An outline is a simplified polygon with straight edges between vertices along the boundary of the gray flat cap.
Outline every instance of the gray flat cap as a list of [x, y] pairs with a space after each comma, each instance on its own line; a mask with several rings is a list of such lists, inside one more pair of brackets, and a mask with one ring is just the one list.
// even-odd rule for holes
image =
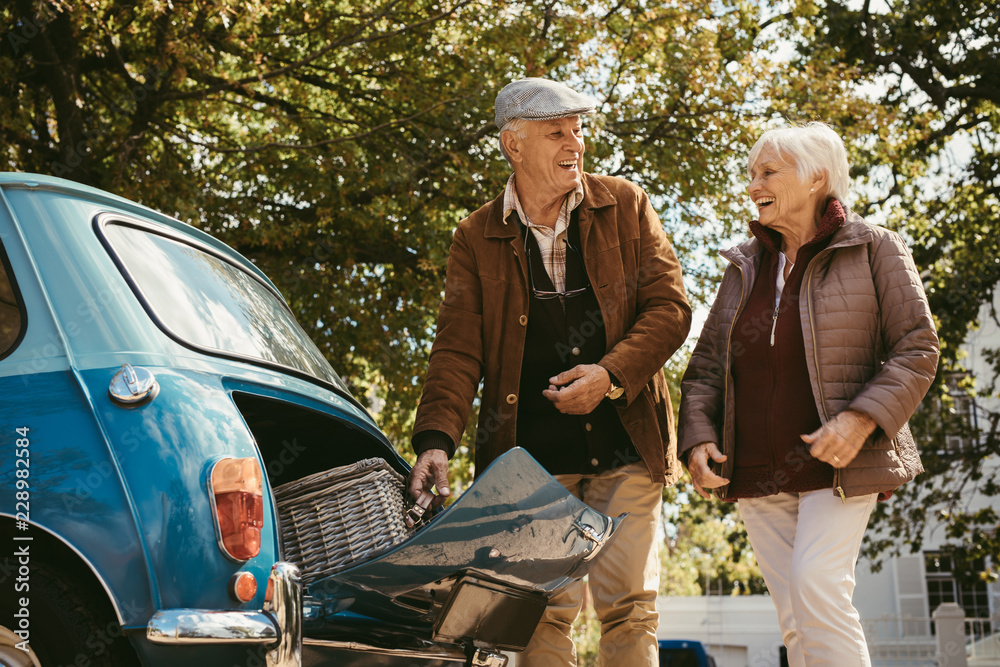
[[538, 120], [546, 120], [593, 113], [596, 108], [596, 102], [589, 96], [578, 93], [564, 84], [541, 78], [528, 78], [508, 83], [498, 94], [495, 103], [495, 123], [500, 128], [513, 119]]

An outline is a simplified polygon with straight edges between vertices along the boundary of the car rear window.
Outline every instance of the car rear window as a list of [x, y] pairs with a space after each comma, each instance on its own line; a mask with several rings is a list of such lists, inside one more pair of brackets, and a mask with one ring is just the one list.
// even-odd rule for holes
[[329, 383], [346, 392], [346, 386], [298, 323], [280, 296], [268, 285], [226, 258], [208, 249], [131, 224], [112, 222], [104, 226], [104, 233], [130, 281], [153, 318], [168, 334], [185, 344], [209, 352], [296, 370]]

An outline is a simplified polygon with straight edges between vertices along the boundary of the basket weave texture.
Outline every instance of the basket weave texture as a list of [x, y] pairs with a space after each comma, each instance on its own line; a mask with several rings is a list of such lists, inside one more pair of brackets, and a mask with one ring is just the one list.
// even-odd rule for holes
[[404, 521], [404, 478], [380, 458], [369, 458], [350, 465], [330, 469], [275, 487], [274, 492], [281, 523], [285, 559], [298, 565], [303, 583], [308, 584], [376, 555], [405, 539], [409, 534]]

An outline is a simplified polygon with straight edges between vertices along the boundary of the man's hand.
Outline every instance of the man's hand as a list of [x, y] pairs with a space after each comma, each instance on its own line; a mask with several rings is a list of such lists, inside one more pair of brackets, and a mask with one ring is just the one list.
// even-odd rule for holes
[[607, 370], [599, 365], [579, 365], [550, 379], [550, 386], [541, 393], [551, 401], [559, 411], [565, 414], [583, 415], [592, 412], [604, 397], [612, 384]]
[[868, 438], [878, 425], [868, 414], [846, 409], [811, 434], [800, 436], [803, 441], [810, 445], [810, 452], [813, 457], [829, 464], [836, 468], [844, 468], [854, 459]]
[[[450, 494], [450, 488], [448, 478], [448, 456], [442, 449], [429, 449], [420, 454], [409, 475], [408, 488], [409, 494], [415, 501], [414, 507], [406, 514], [405, 521], [408, 527], [412, 527], [414, 522], [410, 515], [411, 512], [419, 518], [430, 508], [436, 511]], [[436, 486], [437, 494], [432, 491]]]
[[688, 456], [688, 470], [692, 478], [697, 493], [706, 499], [711, 499], [711, 494], [706, 490], [720, 487], [730, 483], [730, 480], [716, 474], [708, 463], [709, 459], [717, 463], [725, 462], [728, 457], [720, 452], [716, 443], [712, 442], [706, 442], [696, 445]]

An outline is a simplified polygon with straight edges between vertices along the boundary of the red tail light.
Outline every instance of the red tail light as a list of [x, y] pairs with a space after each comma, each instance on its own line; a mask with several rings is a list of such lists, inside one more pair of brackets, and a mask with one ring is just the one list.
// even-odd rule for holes
[[220, 547], [230, 557], [238, 561], [245, 561], [260, 553], [260, 532], [263, 524], [262, 473], [260, 466], [254, 457], [236, 459], [226, 458], [216, 463], [211, 472], [210, 483], [216, 518]]

